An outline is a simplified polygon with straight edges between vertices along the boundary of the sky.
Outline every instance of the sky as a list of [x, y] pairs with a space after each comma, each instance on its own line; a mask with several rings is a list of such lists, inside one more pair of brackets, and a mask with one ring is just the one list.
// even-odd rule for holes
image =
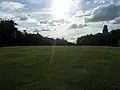
[[18, 29], [22, 31], [25, 30], [30, 33], [35, 33], [39, 32], [42, 35], [48, 37], [57, 38], [64, 38], [68, 40], [69, 41], [75, 42], [78, 37], [89, 34], [93, 34], [101, 32], [104, 25], [105, 24], [109, 26], [109, 30], [115, 29], [120, 27], [120, 0], [0, 0], [0, 18], [7, 19], [11, 19], [15, 21], [18, 25], [17, 24]]

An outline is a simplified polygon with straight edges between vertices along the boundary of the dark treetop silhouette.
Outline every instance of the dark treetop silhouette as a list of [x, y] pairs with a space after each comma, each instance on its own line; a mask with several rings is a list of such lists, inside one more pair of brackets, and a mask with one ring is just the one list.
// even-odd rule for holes
[[0, 46], [29, 46], [46, 45], [66, 45], [64, 46], [69, 45], [84, 45], [101, 46], [119, 46], [120, 44], [120, 29], [113, 30], [110, 32], [108, 32], [108, 26], [106, 25], [104, 25], [103, 29], [103, 33], [98, 33], [94, 35], [90, 34], [90, 35], [83, 36], [77, 39], [77, 43], [76, 44], [69, 42], [63, 38], [62, 39], [56, 38], [58, 39], [49, 38], [41, 36], [39, 33], [35, 34], [31, 34], [26, 32], [26, 30], [24, 30], [24, 32], [19, 31], [15, 26], [16, 25], [18, 25], [12, 20], [2, 20], [1, 18], [0, 23]]
[[26, 32], [26, 30], [23, 30], [23, 32], [20, 31], [14, 26], [17, 25], [13, 20], [2, 20], [1, 18], [0, 25], [0, 46], [28, 46], [43, 45], [74, 45], [73, 43], [66, 41], [68, 40], [60, 39], [56, 39], [44, 37], [39, 34], [40, 33], [35, 34], [31, 34]]

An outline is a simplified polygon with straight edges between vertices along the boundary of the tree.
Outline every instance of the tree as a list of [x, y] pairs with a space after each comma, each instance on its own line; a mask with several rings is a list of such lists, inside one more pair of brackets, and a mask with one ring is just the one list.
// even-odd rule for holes
[[120, 45], [120, 29], [112, 30], [109, 34], [108, 30], [108, 26], [106, 25], [104, 25], [103, 29], [103, 33], [98, 33], [94, 35], [90, 35], [92, 34], [84, 36], [83, 36], [77, 39], [77, 45], [92, 45], [99, 46], [97, 45], [102, 46], [116, 46]]
[[108, 26], [106, 25], [104, 25], [103, 30], [103, 34], [107, 34], [108, 32]]
[[110, 33], [112, 40], [114, 46], [118, 46], [120, 38], [120, 29], [115, 29], [117, 30], [112, 30]]
[[13, 20], [1, 20], [0, 23], [0, 45], [2, 46], [6, 45], [4, 46], [12, 45], [14, 42], [14, 38], [16, 37], [16, 33], [15, 33], [17, 30], [18, 29], [14, 26], [17, 25]]

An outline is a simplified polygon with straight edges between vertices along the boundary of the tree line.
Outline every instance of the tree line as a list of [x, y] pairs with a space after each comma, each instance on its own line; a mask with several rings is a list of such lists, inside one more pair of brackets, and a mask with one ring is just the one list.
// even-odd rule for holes
[[25, 29], [23, 32], [22, 32], [18, 30], [19, 29], [14, 26], [18, 25], [12, 20], [2, 20], [1, 18], [0, 23], [0, 45], [1, 47], [6, 46], [33, 46], [46, 45], [50, 45], [48, 46], [53, 45], [74, 45], [74, 43], [68, 42], [68, 41], [64, 39], [60, 39], [58, 38], [56, 39], [44, 37], [38, 33], [36, 34], [27, 33]]
[[102, 33], [98, 33], [94, 35], [90, 34], [85, 36], [83, 36], [77, 39], [77, 45], [85, 45], [100, 46], [116, 46], [114, 47], [120, 46], [120, 29], [113, 30], [109, 32], [108, 31], [108, 27], [109, 26], [105, 25], [104, 24], [103, 31]]
[[27, 33], [25, 29], [23, 32], [22, 32], [18, 30], [19, 29], [14, 26], [18, 25], [12, 20], [5, 20], [1, 19], [0, 22], [0, 45], [1, 47], [8, 46], [38, 46], [42, 45], [40, 46], [47, 45], [45, 46], [49, 45], [47, 46], [60, 45], [64, 46], [73, 45], [80, 46], [84, 45], [101, 46], [120, 46], [120, 29], [113, 30], [109, 32], [108, 31], [108, 27], [109, 26], [105, 25], [104, 24], [103, 31], [102, 33], [98, 33], [93, 35], [94, 34], [91, 34], [84, 36], [78, 38], [76, 42], [76, 44], [69, 42], [63, 38], [61, 39], [58, 38], [56, 39], [45, 37], [44, 37], [38, 33], [36, 34]]

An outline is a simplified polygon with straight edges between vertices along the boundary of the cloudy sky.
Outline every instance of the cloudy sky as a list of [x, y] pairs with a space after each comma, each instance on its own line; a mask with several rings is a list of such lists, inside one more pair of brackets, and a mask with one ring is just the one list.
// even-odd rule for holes
[[101, 32], [103, 25], [105, 24], [109, 25], [109, 29], [111, 30], [112, 29], [119, 28], [120, 26], [120, 0], [0, 0], [0, 18], [9, 19], [13, 19], [17, 24], [18, 22], [18, 26], [17, 26], [21, 31], [25, 29], [29, 32], [31, 33], [35, 33], [38, 32], [43, 35], [46, 36], [55, 38], [56, 37], [63, 37], [69, 40], [74, 41], [75, 41], [77, 37], [88, 34], [92, 33], [96, 33]]

